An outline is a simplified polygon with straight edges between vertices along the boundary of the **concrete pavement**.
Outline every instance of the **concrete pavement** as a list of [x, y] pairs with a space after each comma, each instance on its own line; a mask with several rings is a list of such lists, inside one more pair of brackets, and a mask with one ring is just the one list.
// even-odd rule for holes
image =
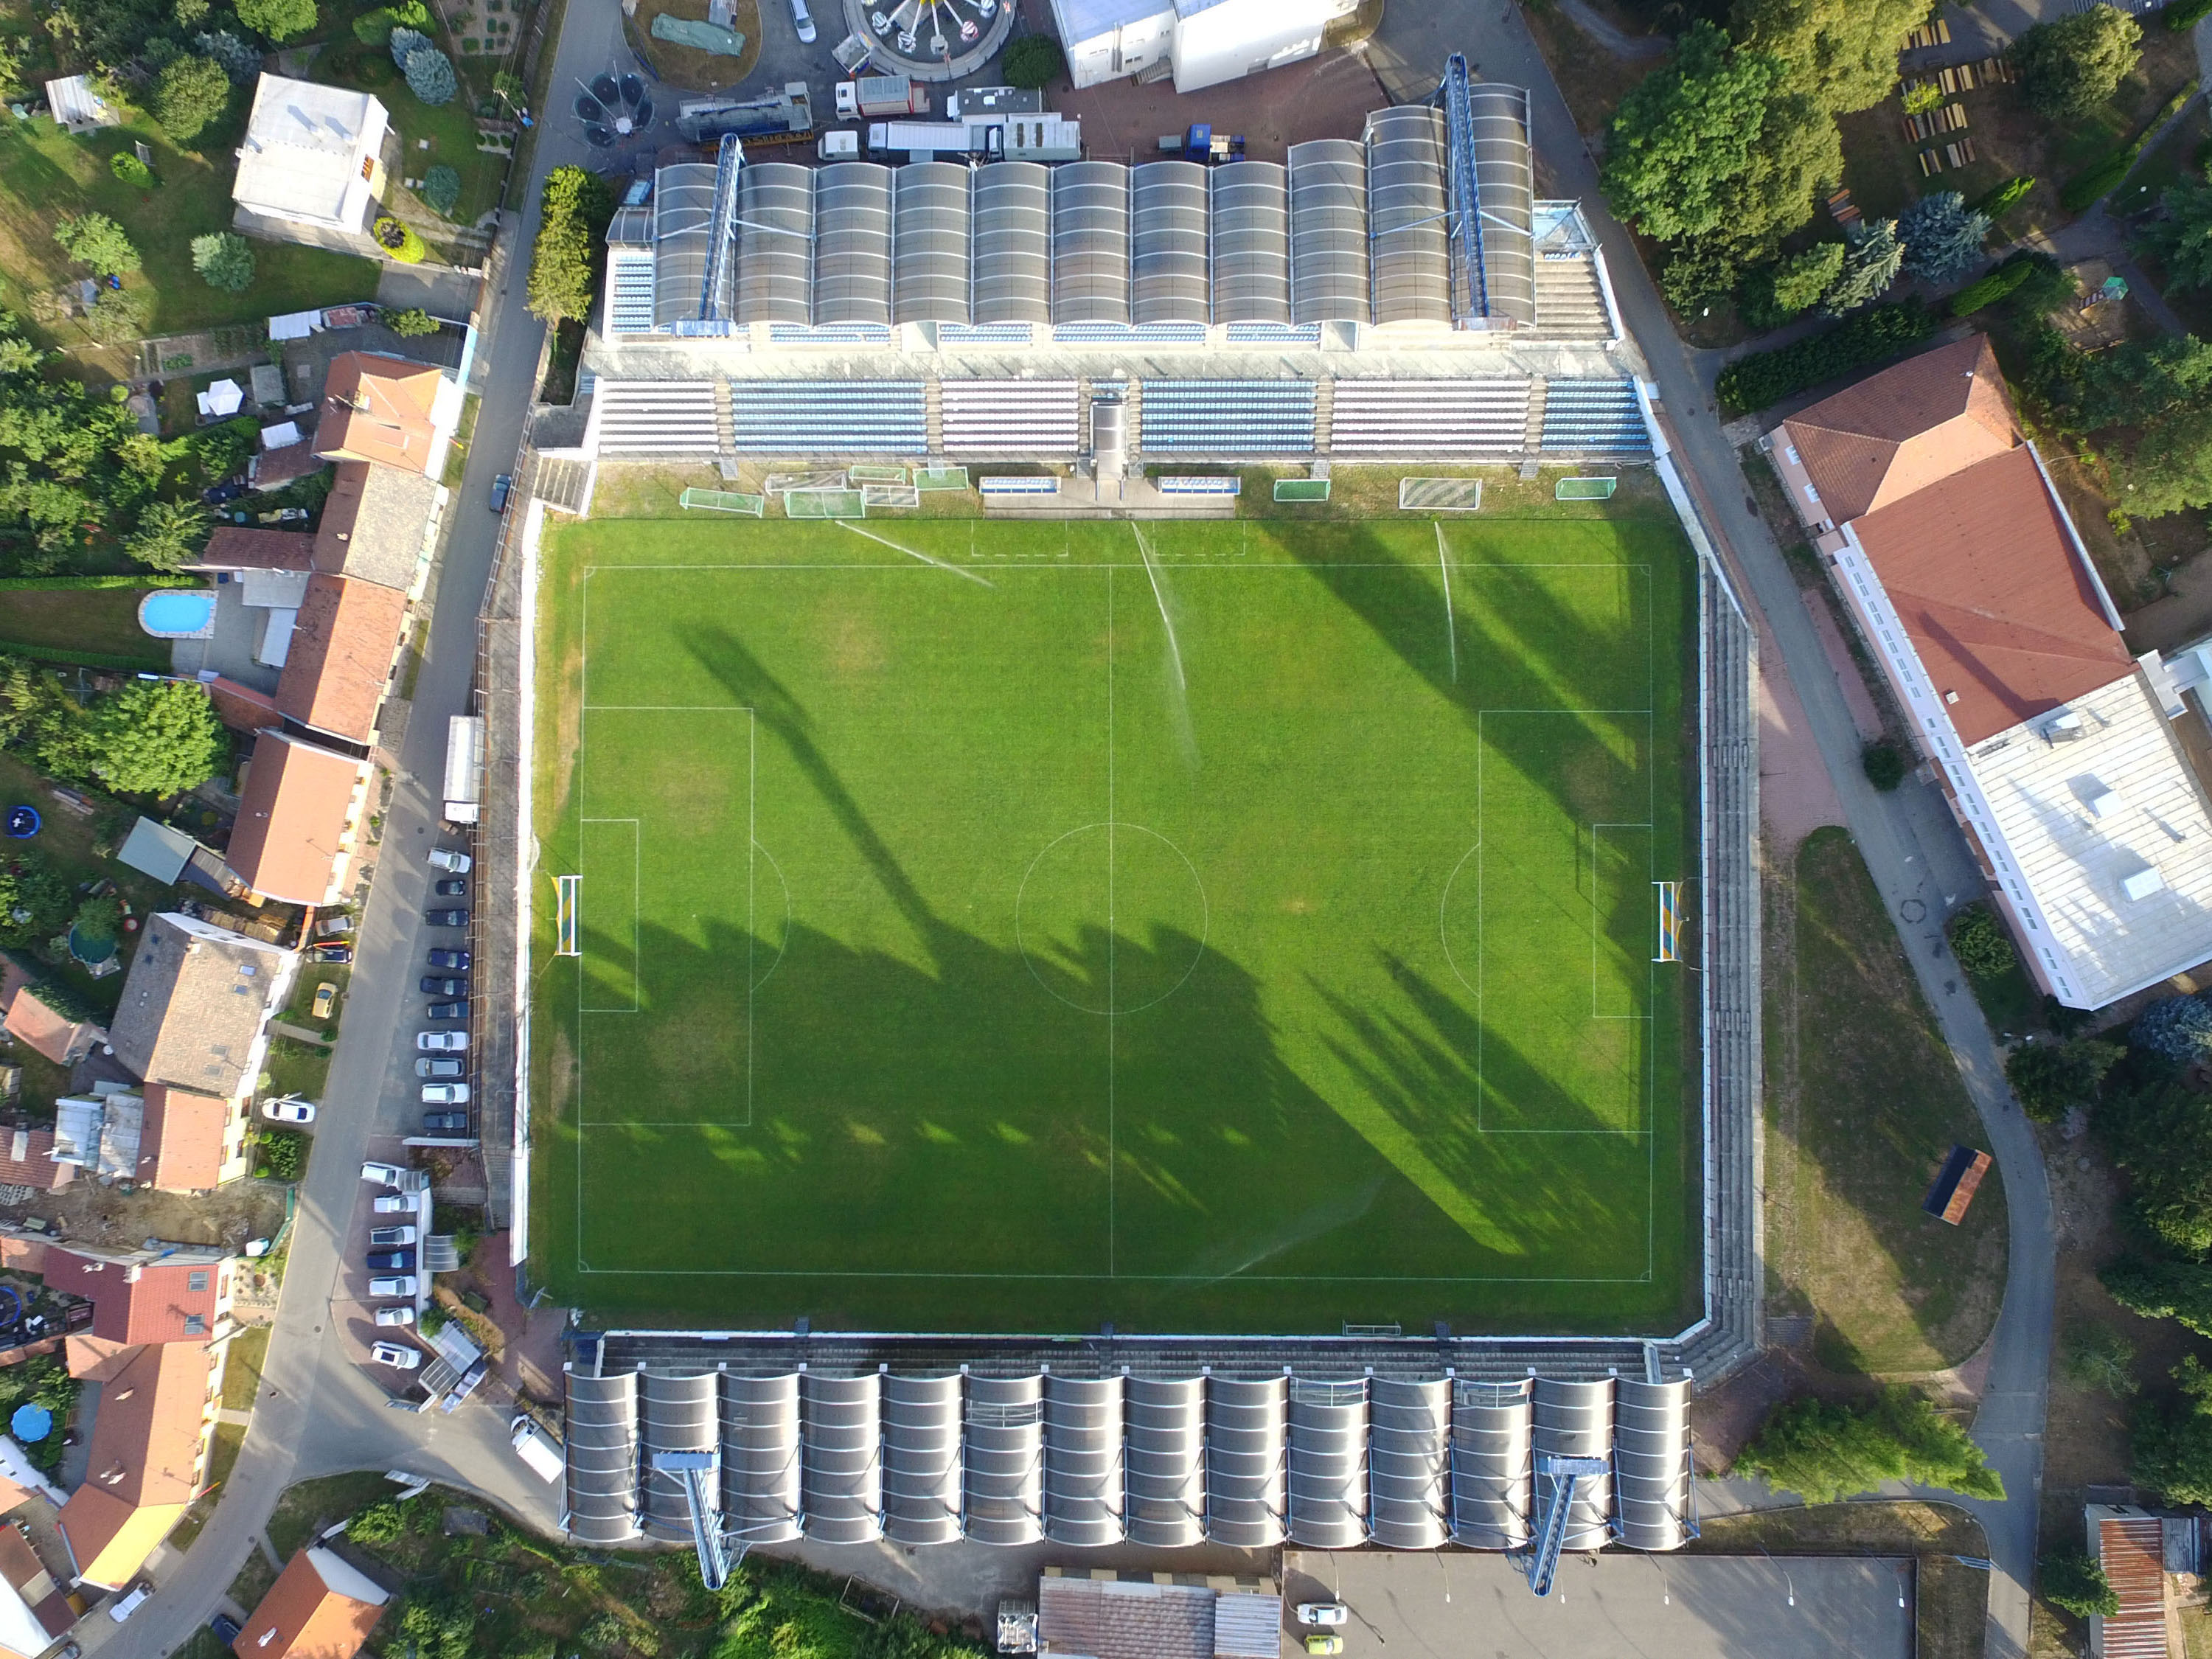
[[[492, 477], [512, 468], [533, 399], [545, 331], [522, 307], [528, 252], [538, 229], [538, 184], [550, 167], [589, 156], [572, 124], [550, 119], [541, 129], [523, 206], [508, 216], [482, 304], [488, 333], [479, 355], [480, 415], [434, 581], [435, 604], [377, 859], [378, 874], [358, 928], [353, 990], [321, 1107], [314, 1152], [301, 1196], [261, 1397], [224, 1497], [192, 1547], [162, 1576], [153, 1598], [125, 1626], [94, 1617], [78, 1627], [82, 1647], [115, 1659], [156, 1659], [181, 1645], [206, 1621], [257, 1542], [283, 1490], [299, 1480], [361, 1468], [398, 1468], [474, 1491], [547, 1531], [554, 1526], [558, 1496], [515, 1460], [507, 1443], [505, 1413], [475, 1401], [449, 1417], [389, 1409], [386, 1388], [337, 1340], [345, 1254], [364, 1246], [353, 1226], [362, 1160], [372, 1140], [417, 1127], [411, 1065], [419, 1007], [413, 989], [429, 873], [422, 856], [437, 835], [447, 715], [469, 711], [477, 654], [477, 618], [501, 522], [488, 509]], [[623, 59], [617, 8], [579, 3], [568, 10], [550, 83], [560, 88]]]
[[1681, 445], [1679, 457], [1750, 603], [1762, 611], [1841, 799], [1846, 821], [1893, 921], [1980, 1118], [2005, 1184], [2009, 1221], [2008, 1276], [1975, 1434], [2010, 1494], [2003, 1504], [1969, 1504], [1987, 1528], [1994, 1562], [1986, 1652], [1995, 1659], [2027, 1653], [2054, 1291], [2054, 1252], [2051, 1200], [2038, 1143], [2007, 1086], [1995, 1042], [1944, 941], [1941, 926], [1951, 907], [1980, 895], [1984, 886], [1947, 808], [1933, 790], [1911, 780], [1893, 795], [1874, 791], [1858, 764], [1861, 740], [1780, 550], [1744, 494], [1740, 459], [1720, 430], [1712, 389], [1719, 354], [1691, 351], [1679, 338], [1628, 232], [1607, 212], [1595, 164], [1516, 8], [1482, 1], [1457, 8], [1392, 6], [1370, 49], [1370, 61], [1395, 96], [1425, 96], [1447, 52], [1466, 51], [1484, 77], [1528, 86], [1540, 193], [1578, 197], [1604, 248], [1625, 322], [1641, 346]]

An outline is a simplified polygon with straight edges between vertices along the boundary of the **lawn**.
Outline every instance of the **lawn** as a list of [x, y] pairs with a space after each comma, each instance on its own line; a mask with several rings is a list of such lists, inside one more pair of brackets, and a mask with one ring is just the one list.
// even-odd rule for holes
[[222, 1404], [228, 1409], [251, 1411], [257, 1400], [270, 1340], [270, 1327], [255, 1325], [241, 1330], [231, 1341], [226, 1361]]
[[1809, 837], [1796, 855], [1794, 973], [1769, 994], [1769, 1252], [1789, 1303], [1814, 1316], [1814, 1353], [1832, 1370], [1899, 1374], [1937, 1370], [1964, 1360], [1989, 1333], [2001, 1298], [2007, 1239], [2002, 1170], [1985, 1176], [1964, 1224], [1954, 1228], [1922, 1212], [1919, 1204], [1940, 1161], [1955, 1143], [1979, 1144], [1979, 1127], [1954, 1063], [1940, 1039], [1881, 900], [1846, 831], [1826, 828]]
[[[378, 268], [374, 261], [301, 246], [255, 241], [256, 281], [246, 293], [233, 295], [208, 286], [191, 268], [188, 243], [194, 235], [229, 230], [238, 117], [204, 137], [204, 152], [180, 149], [148, 115], [128, 109], [125, 125], [71, 138], [45, 117], [20, 121], [0, 109], [0, 304], [30, 316], [40, 314], [32, 296], [60, 290], [88, 273], [70, 264], [51, 234], [59, 217], [95, 210], [119, 221], [144, 258], [146, 269], [125, 281], [149, 303], [149, 332], [161, 334], [264, 319], [274, 313], [374, 297]], [[143, 191], [118, 181], [109, 170], [112, 155], [130, 151], [135, 140], [153, 149], [157, 187]], [[76, 322], [48, 325], [61, 344], [82, 344], [86, 338]]]
[[[0, 653], [13, 645], [87, 653], [98, 656], [132, 659], [157, 672], [166, 672], [171, 664], [167, 643], [150, 637], [137, 623], [137, 611], [147, 588], [117, 587], [95, 589], [38, 589], [9, 592], [0, 607]], [[196, 586], [197, 578], [182, 578], [179, 586]]]
[[[425, 106], [410, 89], [386, 48], [367, 46], [348, 36], [320, 49], [309, 72], [312, 79], [374, 93], [385, 103], [402, 148], [401, 176], [419, 180], [434, 164], [451, 166], [461, 175], [462, 192], [449, 220], [441, 217], [403, 189], [401, 178], [392, 178], [388, 198], [401, 216], [434, 241], [450, 228], [465, 227], [497, 204], [506, 168], [506, 157], [479, 150], [472, 91], [465, 77], [456, 97], [443, 106]], [[489, 85], [489, 70], [481, 64], [465, 61], [442, 33], [438, 43], [453, 58], [458, 75], [480, 75]]]
[[594, 1310], [884, 1328], [1337, 1330], [1344, 1322], [1462, 1328], [1676, 1329], [1693, 1291], [1683, 979], [1653, 965], [1654, 881], [1695, 874], [1683, 768], [1692, 563], [1671, 520], [1540, 517], [1451, 522], [1016, 525], [932, 520], [860, 526], [608, 521], [556, 531], [544, 586], [539, 830], [545, 872], [581, 875], [581, 958], [553, 957], [552, 917], [538, 914], [539, 1270], [556, 1295]]

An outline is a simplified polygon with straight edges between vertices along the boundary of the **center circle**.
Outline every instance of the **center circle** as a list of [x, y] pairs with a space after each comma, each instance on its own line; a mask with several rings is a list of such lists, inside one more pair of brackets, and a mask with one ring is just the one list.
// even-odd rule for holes
[[1017, 941], [1030, 972], [1048, 993], [1074, 1008], [1103, 1016], [1133, 1013], [1167, 999], [1188, 980], [1205, 951], [1210, 916], [1204, 887], [1191, 860], [1170, 840], [1142, 824], [1103, 821], [1072, 830], [1049, 843], [1033, 860], [1024, 877], [1017, 900]]

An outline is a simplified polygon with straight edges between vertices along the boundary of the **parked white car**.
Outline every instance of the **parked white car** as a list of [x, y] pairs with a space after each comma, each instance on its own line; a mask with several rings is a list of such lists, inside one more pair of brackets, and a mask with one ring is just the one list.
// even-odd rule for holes
[[420, 1212], [421, 1204], [420, 1194], [412, 1193], [387, 1193], [378, 1196], [374, 1201], [374, 1212], [378, 1214], [416, 1214]]
[[1337, 1626], [1345, 1625], [1348, 1619], [1348, 1609], [1345, 1603], [1333, 1601], [1323, 1603], [1304, 1603], [1297, 1605], [1296, 1616], [1301, 1625], [1315, 1626]]
[[151, 1595], [153, 1588], [149, 1581], [141, 1580], [108, 1606], [107, 1610], [112, 1620], [119, 1624], [129, 1619]]
[[374, 1324], [380, 1328], [410, 1328], [415, 1324], [416, 1310], [410, 1306], [403, 1304], [377, 1309], [374, 1314]]
[[441, 848], [432, 849], [427, 857], [432, 867], [453, 874], [465, 874], [472, 868], [472, 860], [469, 855], [457, 850]]
[[417, 1241], [417, 1231], [412, 1224], [395, 1224], [372, 1227], [369, 1235], [370, 1247], [380, 1249], [415, 1245]]
[[413, 1275], [396, 1275], [371, 1278], [368, 1285], [370, 1296], [383, 1297], [413, 1297], [417, 1292], [417, 1280]]
[[422, 1103], [428, 1106], [456, 1106], [467, 1104], [471, 1097], [470, 1085], [465, 1083], [424, 1084], [420, 1091]]
[[393, 1188], [400, 1186], [406, 1173], [398, 1166], [386, 1163], [369, 1161], [362, 1165], [362, 1179], [386, 1187]]
[[791, 0], [794, 22], [799, 40], [805, 44], [813, 44], [817, 39], [817, 29], [809, 12], [805, 0]]
[[264, 1101], [262, 1110], [264, 1117], [273, 1121], [301, 1125], [310, 1124], [315, 1121], [316, 1109], [314, 1104], [292, 1097]]
[[465, 1030], [442, 1031], [422, 1030], [417, 1035], [417, 1048], [419, 1052], [437, 1053], [461, 1053], [467, 1051], [469, 1035]]
[[421, 1364], [422, 1354], [420, 1350], [393, 1342], [378, 1341], [372, 1345], [371, 1358], [374, 1363], [404, 1370], [414, 1370]]

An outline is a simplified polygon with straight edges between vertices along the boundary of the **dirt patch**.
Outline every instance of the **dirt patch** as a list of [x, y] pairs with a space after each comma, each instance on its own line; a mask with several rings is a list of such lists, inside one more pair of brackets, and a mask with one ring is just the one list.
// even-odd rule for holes
[[143, 1188], [129, 1193], [82, 1177], [54, 1193], [36, 1194], [28, 1203], [0, 1206], [0, 1218], [15, 1225], [28, 1216], [47, 1221], [59, 1238], [76, 1243], [136, 1247], [149, 1237], [188, 1243], [222, 1244], [236, 1251], [250, 1239], [273, 1237], [284, 1218], [283, 1183], [255, 1180], [235, 1181], [202, 1196], [182, 1195]]
[[[687, 47], [652, 35], [653, 20], [662, 15], [689, 21], [708, 21], [708, 7], [705, 0], [639, 0], [635, 15], [625, 26], [635, 48], [648, 62], [669, 90], [715, 91], [738, 86], [756, 68], [762, 52], [760, 17], [756, 0], [732, 0], [730, 27], [744, 37], [745, 46], [740, 56], [728, 57]], [[828, 112], [817, 111], [817, 124], [826, 121]], [[672, 106], [662, 112], [672, 118]]]

